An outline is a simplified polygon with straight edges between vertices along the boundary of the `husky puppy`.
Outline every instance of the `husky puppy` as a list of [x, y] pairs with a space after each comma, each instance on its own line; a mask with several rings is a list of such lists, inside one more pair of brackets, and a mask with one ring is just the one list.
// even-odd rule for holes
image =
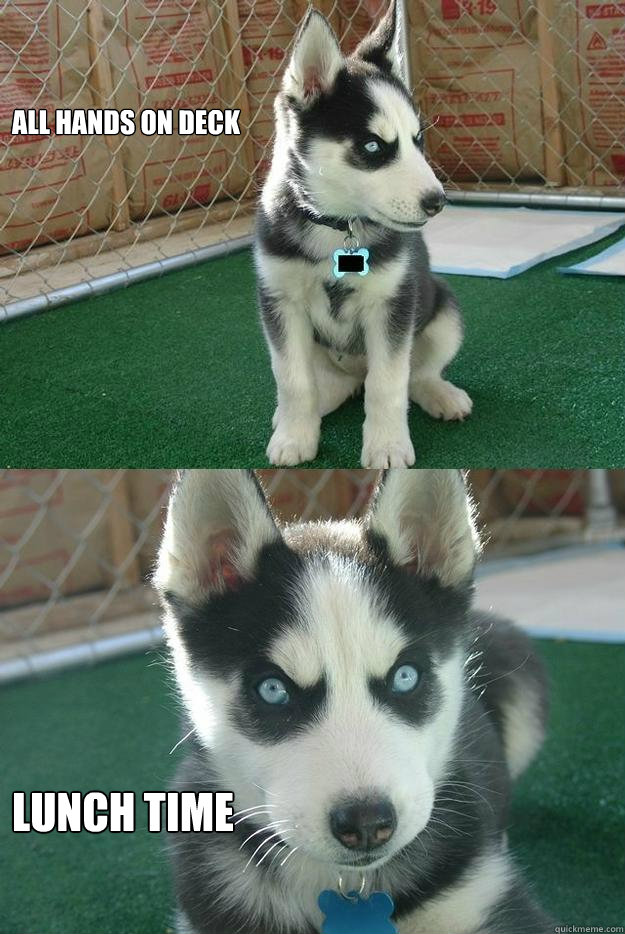
[[190, 752], [177, 777], [178, 790], [227, 790], [235, 793], [234, 832], [171, 834], [179, 933], [210, 934], [314, 934], [323, 928], [318, 898], [323, 890], [385, 892], [394, 900], [393, 921], [400, 934], [542, 934], [554, 929], [526, 891], [507, 848], [508, 807], [512, 782], [528, 765], [543, 740], [547, 706], [544, 673], [525, 635], [508, 622], [471, 610], [473, 564], [478, 548], [471, 506], [459, 471], [390, 470], [381, 478], [365, 520], [278, 526], [254, 474], [242, 471], [188, 471], [172, 494], [156, 575], [177, 680], [191, 729]]
[[[260, 310], [277, 387], [277, 403], [267, 455], [273, 465], [293, 465], [316, 457], [321, 419], [364, 385], [365, 416], [361, 462], [365, 467], [408, 466], [416, 460], [406, 420], [409, 398], [435, 418], [462, 419], [471, 413], [471, 398], [441, 376], [461, 345], [463, 328], [457, 301], [444, 283], [431, 275], [427, 251], [418, 229], [442, 209], [446, 196], [423, 154], [423, 125], [401, 76], [397, 47], [395, 3], [378, 26], [347, 59], [342, 56], [332, 28], [321, 14], [312, 10], [302, 24], [275, 105], [276, 135], [273, 159], [259, 207], [256, 250]], [[351, 218], [353, 235], [369, 253], [369, 274], [348, 273], [338, 279], [334, 274], [333, 252], [343, 247]]]

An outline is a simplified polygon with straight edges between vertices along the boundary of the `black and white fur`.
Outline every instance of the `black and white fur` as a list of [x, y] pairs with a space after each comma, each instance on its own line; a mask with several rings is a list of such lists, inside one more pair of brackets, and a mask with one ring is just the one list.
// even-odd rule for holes
[[[365, 418], [361, 462], [365, 467], [408, 466], [416, 460], [406, 418], [410, 398], [435, 418], [462, 419], [471, 413], [472, 403], [468, 395], [441, 376], [461, 345], [463, 329], [458, 303], [446, 285], [430, 273], [428, 254], [418, 229], [445, 204], [443, 190], [423, 155], [423, 125], [401, 76], [394, 2], [378, 27], [348, 59], [343, 57], [331, 27], [321, 14], [311, 10], [301, 27], [275, 104], [276, 134], [273, 159], [259, 207], [256, 254], [261, 315], [277, 387], [277, 406], [267, 456], [274, 465], [293, 465], [316, 457], [321, 419], [364, 385]], [[344, 244], [348, 218], [355, 218], [354, 233], [370, 253], [370, 273], [363, 277], [353, 274], [337, 280], [332, 273], [332, 253]], [[373, 143], [380, 148], [376, 154], [366, 150]]]
[[[317, 899], [323, 888], [336, 889], [340, 874], [347, 888], [359, 888], [363, 873], [367, 890], [389, 891], [396, 905], [395, 922], [400, 934], [542, 934], [553, 929], [527, 892], [509, 852], [506, 833], [512, 781], [528, 766], [543, 740], [547, 706], [544, 674], [526, 636], [509, 622], [471, 610], [472, 572], [478, 546], [470, 503], [459, 471], [390, 470], [381, 478], [365, 520], [277, 526], [254, 474], [242, 471], [190, 471], [182, 476], [170, 502], [156, 578], [165, 609], [165, 624], [179, 688], [187, 712], [190, 751], [177, 777], [177, 789], [234, 791], [236, 831], [229, 833], [183, 833], [170, 835], [181, 934], [313, 934], [322, 928]], [[333, 831], [333, 814], [346, 802], [360, 804], [384, 799], [397, 817], [391, 838], [374, 849], [348, 847]], [[290, 693], [290, 703], [277, 707], [265, 703], [257, 688], [267, 676], [280, 678]], [[398, 665], [409, 663], [420, 671], [414, 692], [397, 696], [390, 688]]]

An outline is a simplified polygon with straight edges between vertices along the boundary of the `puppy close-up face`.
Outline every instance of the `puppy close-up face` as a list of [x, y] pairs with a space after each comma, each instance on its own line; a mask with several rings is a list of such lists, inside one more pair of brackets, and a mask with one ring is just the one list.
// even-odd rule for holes
[[407, 230], [422, 226], [443, 207], [446, 195], [424, 156], [424, 126], [403, 81], [397, 46], [395, 10], [392, 6], [376, 31], [365, 39], [348, 59], [343, 57], [331, 27], [321, 15], [313, 11], [304, 22], [296, 41], [277, 102], [278, 122], [284, 124], [291, 149], [294, 170], [306, 205], [322, 215], [367, 217], [392, 229]]
[[266, 792], [265, 803], [282, 802], [281, 817], [287, 819], [275, 831], [320, 860], [345, 865], [371, 866], [384, 861], [414, 838], [428, 824], [444, 752], [451, 742], [460, 704], [457, 687], [462, 681], [460, 650], [451, 639], [447, 652], [434, 652], [427, 642], [428, 626], [436, 625], [441, 614], [434, 594], [426, 588], [405, 588], [417, 598], [413, 613], [403, 613], [400, 605], [386, 598], [386, 574], [369, 575], [369, 568], [344, 555], [329, 555], [322, 560], [309, 559], [293, 581], [296, 597], [289, 623], [282, 626], [267, 647], [267, 672], [247, 683], [254, 710], [242, 752]]
[[[215, 477], [199, 472], [184, 482], [172, 505], [157, 580], [168, 599], [168, 631], [182, 693], [197, 734], [220, 762], [220, 781], [235, 792], [238, 807], [260, 833], [258, 860], [270, 858], [273, 851], [299, 849], [322, 862], [343, 866], [373, 867], [381, 864], [421, 833], [431, 817], [436, 788], [453, 744], [465, 686], [465, 616], [470, 598], [470, 575], [475, 548], [472, 524], [460, 477], [453, 472], [420, 472], [421, 476], [393, 474], [384, 481], [366, 521], [277, 528], [253, 478], [228, 471]], [[445, 516], [437, 507], [441, 493], [446, 497]], [[265, 827], [273, 833], [271, 848], [267, 848]], [[420, 495], [424, 510], [415, 524]], [[452, 522], [455, 535], [444, 537]]]

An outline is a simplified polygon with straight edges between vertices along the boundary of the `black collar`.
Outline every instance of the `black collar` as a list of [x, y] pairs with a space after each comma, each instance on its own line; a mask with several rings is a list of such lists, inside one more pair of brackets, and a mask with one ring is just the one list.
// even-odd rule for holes
[[[343, 232], [348, 233], [348, 217], [335, 217], [316, 214], [312, 211], [306, 208], [298, 206], [298, 210], [302, 217], [312, 223]], [[351, 217], [350, 220], [357, 220], [378, 226], [375, 222], [365, 217]]]

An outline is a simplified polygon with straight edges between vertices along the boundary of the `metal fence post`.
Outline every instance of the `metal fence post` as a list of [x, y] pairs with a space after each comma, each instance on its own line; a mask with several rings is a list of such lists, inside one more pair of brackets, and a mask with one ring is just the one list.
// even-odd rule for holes
[[587, 529], [587, 534], [590, 538], [595, 534], [613, 530], [616, 526], [617, 516], [612, 500], [609, 482], [608, 471], [604, 469], [590, 469], [588, 473]]

